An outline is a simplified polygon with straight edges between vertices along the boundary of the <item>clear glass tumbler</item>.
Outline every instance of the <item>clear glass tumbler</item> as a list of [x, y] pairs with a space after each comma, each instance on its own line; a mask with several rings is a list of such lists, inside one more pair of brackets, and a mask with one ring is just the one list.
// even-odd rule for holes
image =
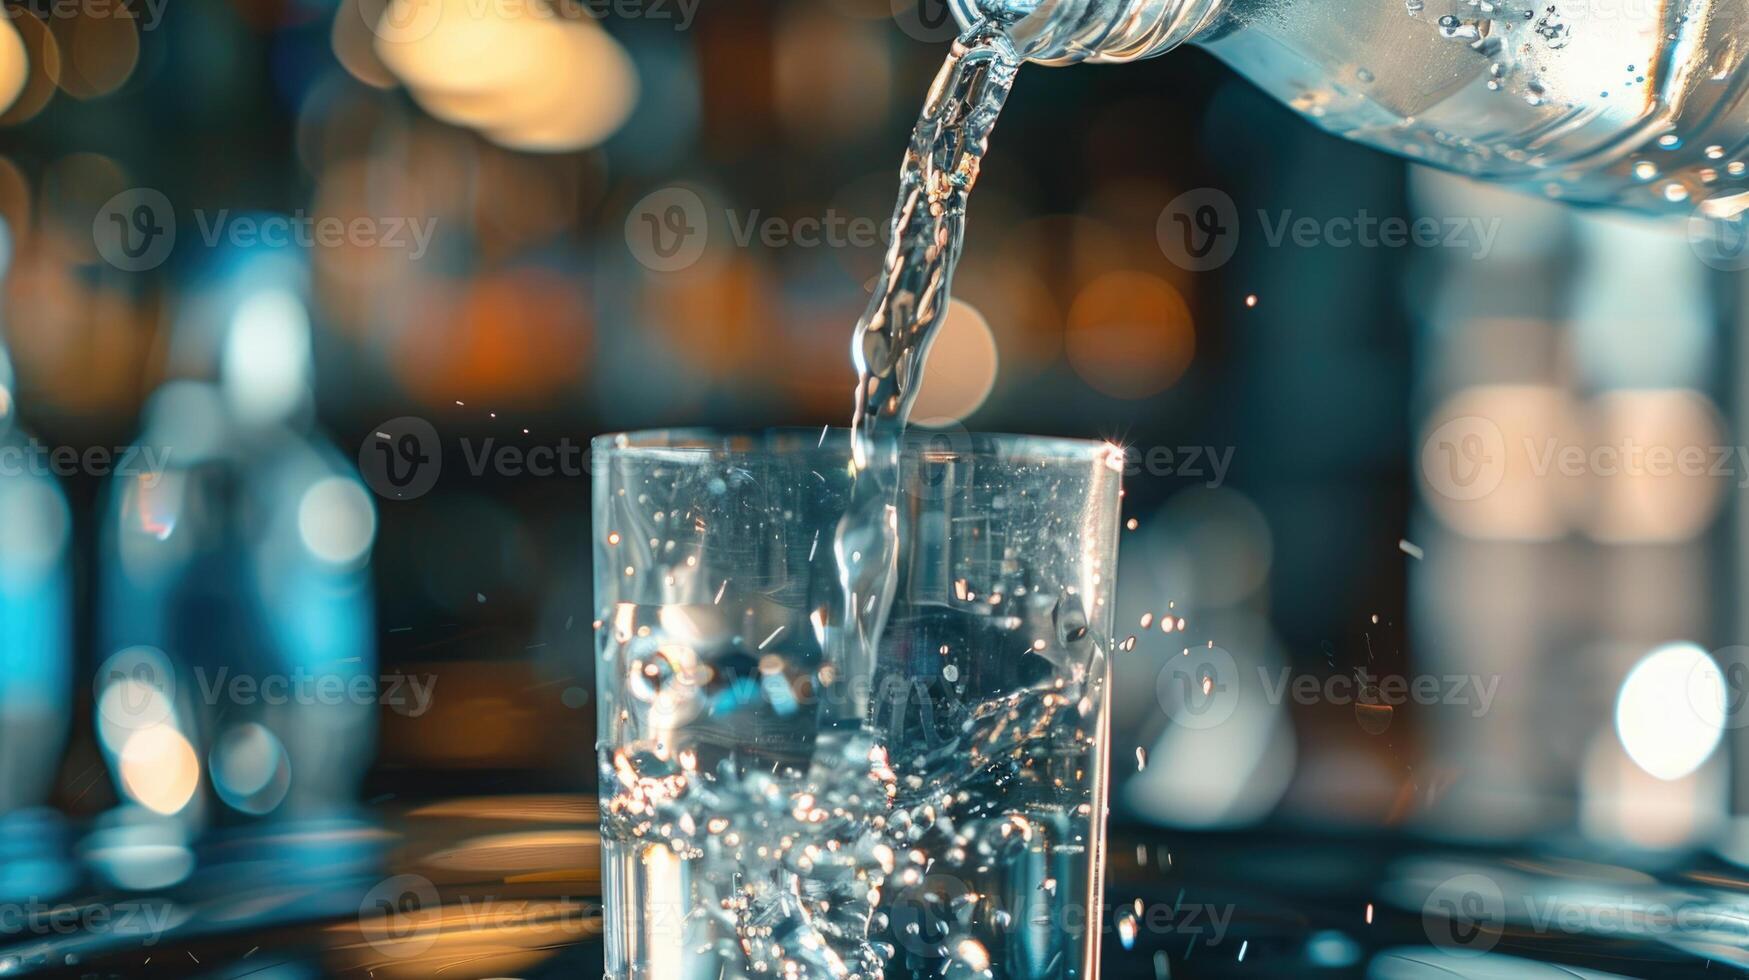
[[748, 977], [1023, 977], [1056, 980], [1097, 977], [1107, 760], [1107, 699], [1122, 453], [1110, 444], [941, 432], [909, 436], [902, 458], [896, 511], [903, 547], [893, 605], [872, 664], [835, 663], [840, 598], [835, 547], [851, 489], [847, 432], [811, 430], [735, 436], [685, 430], [602, 437], [593, 446], [600, 761], [607, 975], [618, 980], [711, 980]]

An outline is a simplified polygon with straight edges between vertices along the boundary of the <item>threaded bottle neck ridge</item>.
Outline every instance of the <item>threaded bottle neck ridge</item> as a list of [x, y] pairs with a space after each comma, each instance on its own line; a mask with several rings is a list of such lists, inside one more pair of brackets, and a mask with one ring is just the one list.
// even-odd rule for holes
[[1213, 24], [1226, 5], [1226, 0], [949, 0], [956, 18], [966, 27], [980, 20], [989, 20], [1005, 28], [1021, 54], [1038, 64], [1063, 65], [1086, 61], [1106, 63], [1125, 62], [1160, 54], [1188, 41]]

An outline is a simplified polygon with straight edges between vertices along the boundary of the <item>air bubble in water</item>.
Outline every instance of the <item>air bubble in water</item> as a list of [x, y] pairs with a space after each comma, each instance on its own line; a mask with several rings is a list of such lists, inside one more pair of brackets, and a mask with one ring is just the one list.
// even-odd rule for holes
[[1476, 41], [1482, 38], [1483, 34], [1478, 22], [1464, 20], [1454, 15], [1449, 14], [1441, 17], [1437, 23], [1442, 36], [1448, 39], [1468, 41]]
[[677, 668], [669, 652], [664, 649], [659, 649], [647, 657], [634, 658], [628, 666], [626, 674], [626, 687], [633, 698], [646, 703], [653, 703], [664, 693], [669, 690], [677, 674]]
[[1053, 620], [1056, 627], [1059, 643], [1066, 647], [1074, 646], [1088, 637], [1088, 620], [1079, 598], [1074, 596], [1067, 596], [1059, 602], [1053, 610]]

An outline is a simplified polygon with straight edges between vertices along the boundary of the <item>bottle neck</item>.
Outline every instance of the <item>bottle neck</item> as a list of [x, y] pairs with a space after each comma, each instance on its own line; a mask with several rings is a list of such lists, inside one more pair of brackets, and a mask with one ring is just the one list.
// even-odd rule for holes
[[1086, 61], [1104, 63], [1125, 62], [1161, 54], [1191, 40], [1213, 25], [1227, 6], [1228, 0], [949, 0], [963, 27], [987, 18], [1004, 27], [1021, 53], [1034, 63], [1065, 65]]

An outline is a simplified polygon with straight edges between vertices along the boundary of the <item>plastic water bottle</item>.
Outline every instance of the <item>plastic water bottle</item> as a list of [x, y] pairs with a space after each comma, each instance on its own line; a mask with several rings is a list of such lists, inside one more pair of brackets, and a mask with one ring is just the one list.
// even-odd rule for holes
[[1579, 203], [1725, 219], [1741, 231], [1741, 215], [1749, 205], [1749, 71], [1742, 39], [1749, 31], [1749, 4], [1727, 0], [1099, 0], [950, 0], [962, 24], [988, 18], [1004, 26], [1024, 54], [1039, 63], [1120, 62], [1157, 55], [1185, 43], [1203, 46], [1278, 99], [1334, 134], [1454, 171]]
[[222, 815], [298, 817], [344, 811], [352, 802], [373, 754], [378, 694], [369, 562], [375, 527], [375, 507], [349, 460], [327, 443], [313, 423], [313, 356], [301, 261], [272, 252], [229, 257], [174, 328], [170, 380], [147, 403], [140, 442], [157, 468], [116, 478], [100, 536], [103, 559], [99, 733], [123, 796], [147, 809], [197, 827]]
[[65, 856], [59, 819], [42, 807], [49, 796], [62, 756], [72, 702], [70, 515], [64, 494], [34, 445], [18, 426], [12, 373], [4, 344], [0, 342], [0, 900], [57, 895], [74, 880]]

